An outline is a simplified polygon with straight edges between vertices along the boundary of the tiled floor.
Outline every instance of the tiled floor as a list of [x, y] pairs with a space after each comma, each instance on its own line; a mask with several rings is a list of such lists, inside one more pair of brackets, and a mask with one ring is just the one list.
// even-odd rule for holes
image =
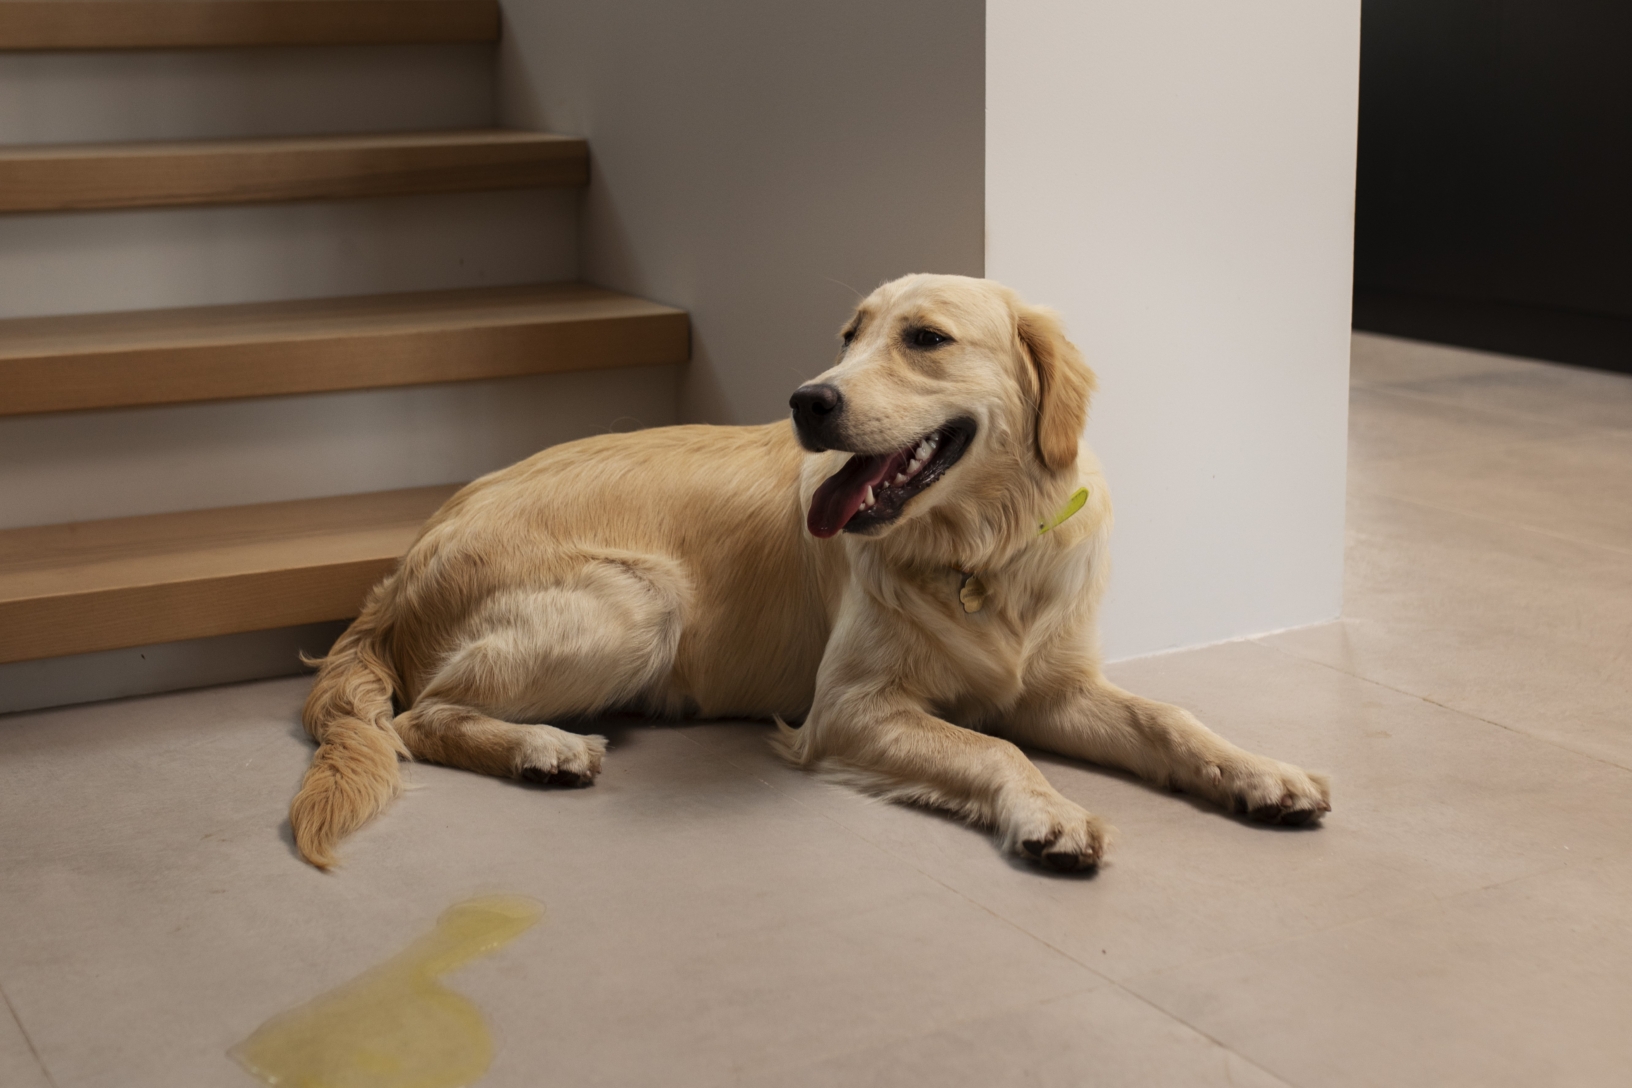
[[225, 1052], [267, 1018], [345, 980], [400, 948], [450, 903], [481, 892], [520, 892], [546, 904], [546, 922], [451, 980], [484, 1010], [500, 1046], [486, 1085], [1425, 1085], [1625, 1085], [1632, 1062], [1632, 446], [1632, 379], [1371, 337], [1355, 338], [1347, 618], [1341, 623], [1115, 666], [1119, 683], [1188, 706], [1240, 743], [1335, 773], [1336, 812], [1317, 832], [1260, 830], [1116, 776], [1040, 757], [1049, 778], [1121, 829], [1113, 864], [1095, 879], [1054, 878], [1002, 860], [985, 837], [932, 814], [878, 805], [779, 766], [756, 725], [620, 726], [602, 783], [590, 791], [548, 792], [434, 767], [413, 768], [419, 788], [348, 844], [343, 872], [326, 877], [298, 863], [275, 830], [310, 753], [294, 719], [306, 681], [287, 680], [0, 718], [0, 1083], [8, 1087], [252, 1085]]

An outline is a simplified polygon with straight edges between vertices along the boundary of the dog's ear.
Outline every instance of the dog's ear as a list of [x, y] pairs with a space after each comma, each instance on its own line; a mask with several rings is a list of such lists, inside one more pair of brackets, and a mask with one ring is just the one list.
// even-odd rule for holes
[[1038, 384], [1036, 433], [1039, 458], [1045, 466], [1056, 471], [1068, 468], [1076, 461], [1079, 440], [1086, 423], [1090, 397], [1096, 386], [1096, 378], [1077, 348], [1065, 338], [1059, 315], [1047, 308], [1022, 306], [1017, 312], [1017, 330], [1020, 341], [1033, 366]]

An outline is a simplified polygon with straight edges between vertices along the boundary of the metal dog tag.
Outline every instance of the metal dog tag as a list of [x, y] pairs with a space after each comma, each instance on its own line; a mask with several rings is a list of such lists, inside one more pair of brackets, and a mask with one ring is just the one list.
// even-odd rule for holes
[[987, 590], [977, 573], [966, 573], [959, 592], [959, 599], [966, 614], [974, 613], [980, 611], [983, 606]]

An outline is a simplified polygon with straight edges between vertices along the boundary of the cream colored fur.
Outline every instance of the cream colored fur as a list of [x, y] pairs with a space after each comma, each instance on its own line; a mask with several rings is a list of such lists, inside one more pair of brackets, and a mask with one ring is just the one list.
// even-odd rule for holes
[[[470, 484], [439, 510], [321, 667], [304, 718], [320, 749], [290, 814], [298, 848], [315, 866], [330, 866], [338, 840], [382, 809], [399, 792], [398, 754], [486, 773], [568, 785], [588, 784], [600, 770], [606, 741], [545, 725], [623, 708], [660, 716], [792, 718], [777, 736], [788, 758], [882, 796], [937, 806], [994, 829], [1005, 848], [1062, 869], [1094, 867], [1105, 852], [1107, 827], [1056, 791], [1018, 748], [1022, 744], [1124, 770], [1273, 822], [1308, 823], [1330, 808], [1326, 779], [1230, 745], [1182, 709], [1130, 695], [1101, 676], [1094, 615], [1106, 580], [1111, 507], [1099, 464], [1080, 441], [1094, 378], [1050, 311], [1030, 307], [995, 282], [915, 275], [883, 286], [859, 306], [838, 363], [818, 379], [842, 390], [850, 447], [870, 453], [905, 447], [956, 417], [974, 418], [979, 429], [963, 457], [880, 532], [818, 539], [805, 530], [805, 514], [817, 486], [847, 461], [847, 452], [803, 453], [788, 423], [754, 427], [676, 426], [569, 442]], [[1037, 527], [1082, 485], [1090, 492], [1084, 509], [1044, 536]], [[971, 571], [987, 586], [984, 608], [966, 614], [957, 591]], [[951, 338], [931, 352], [914, 349], [905, 333], [927, 325]]]

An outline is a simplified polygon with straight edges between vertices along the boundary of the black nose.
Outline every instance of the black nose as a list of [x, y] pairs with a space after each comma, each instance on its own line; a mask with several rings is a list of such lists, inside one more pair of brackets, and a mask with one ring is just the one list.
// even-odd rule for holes
[[790, 398], [794, 426], [802, 443], [808, 450], [819, 451], [827, 447], [825, 432], [832, 426], [842, 406], [843, 400], [842, 394], [835, 386], [828, 384], [814, 384], [800, 387]]
[[836, 387], [828, 384], [816, 384], [802, 387], [795, 392], [790, 399], [790, 406], [797, 418], [809, 418], [814, 422], [835, 412], [842, 404], [842, 395]]

